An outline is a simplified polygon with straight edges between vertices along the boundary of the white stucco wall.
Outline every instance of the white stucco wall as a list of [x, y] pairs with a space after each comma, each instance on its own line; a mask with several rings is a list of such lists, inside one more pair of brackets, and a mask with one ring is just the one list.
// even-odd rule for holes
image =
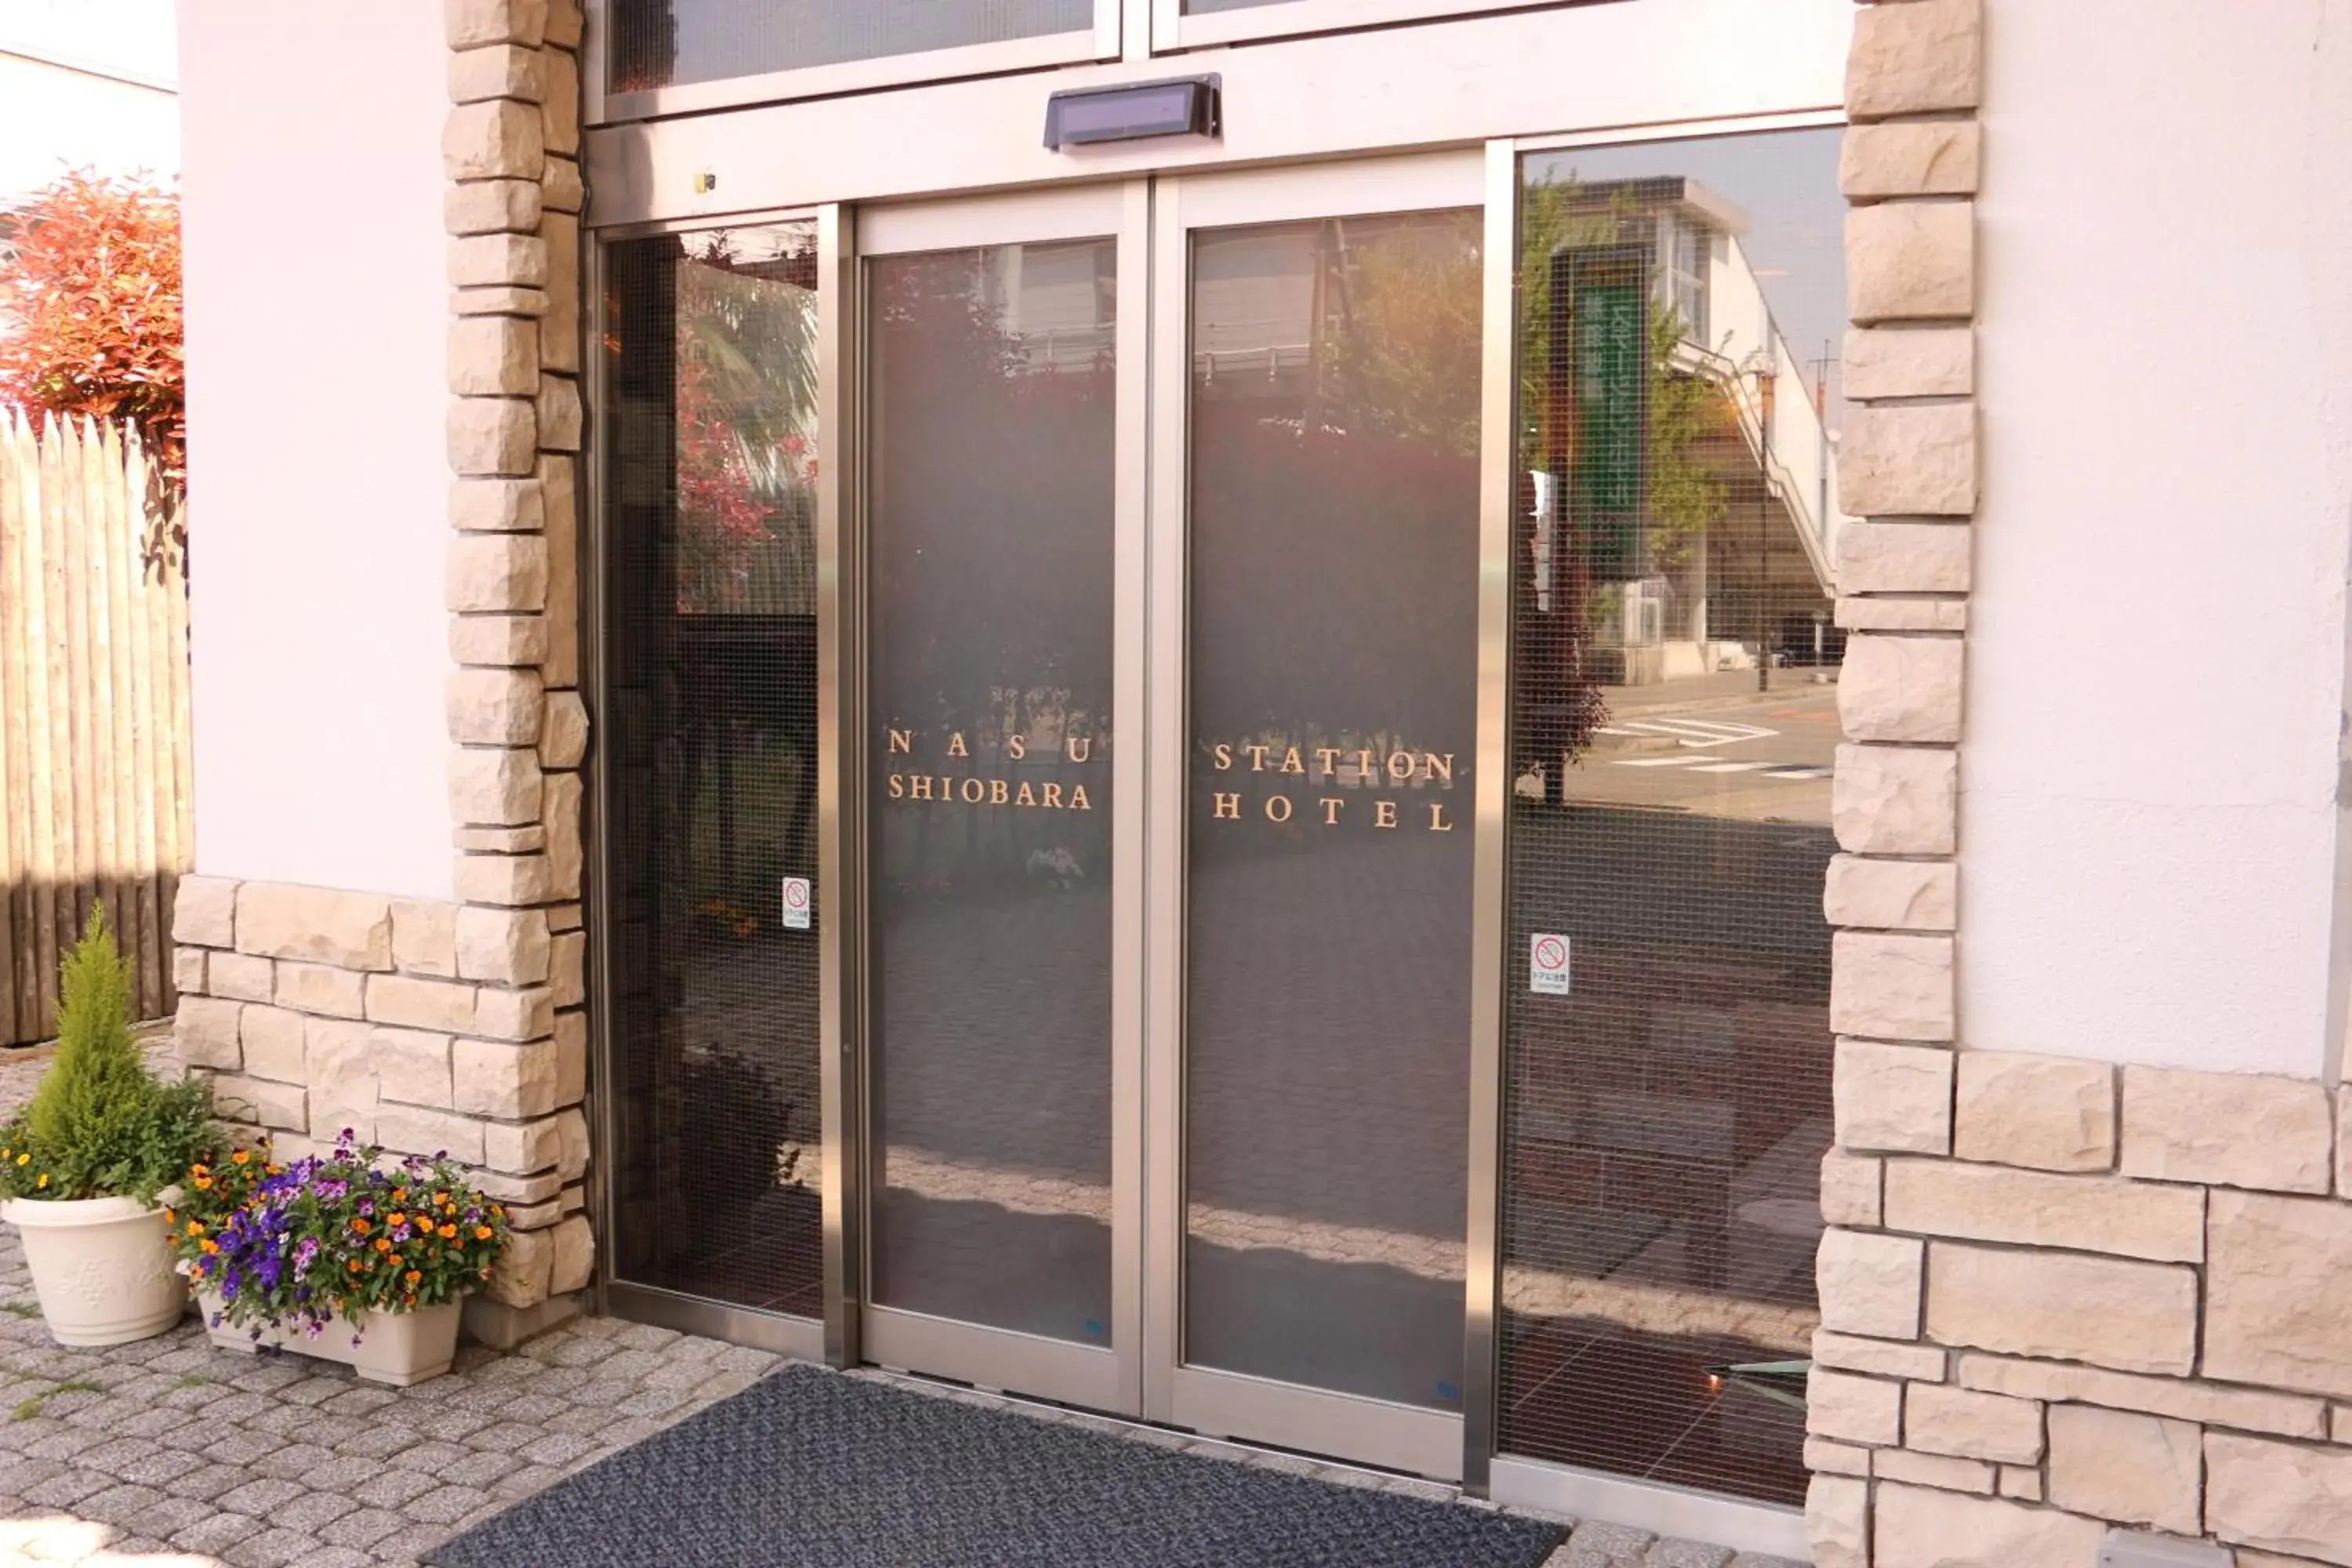
[[451, 883], [443, 692], [447, 663], [442, 584], [448, 478], [444, 449], [446, 293], [438, 148], [446, 98], [439, 5], [321, 6], [316, 0], [240, 0], [184, 6], [182, 48], [193, 577], [193, 653], [198, 870], [209, 874], [446, 898]]
[[2347, 554], [2352, 552], [2352, 5], [2344, 0], [1988, 0], [1985, 187], [1980, 204], [1980, 386], [1986, 459], [1976, 554], [1961, 816], [1963, 1037], [1970, 1045], [2234, 1070], [2328, 1074], [2340, 714], [2345, 695]]

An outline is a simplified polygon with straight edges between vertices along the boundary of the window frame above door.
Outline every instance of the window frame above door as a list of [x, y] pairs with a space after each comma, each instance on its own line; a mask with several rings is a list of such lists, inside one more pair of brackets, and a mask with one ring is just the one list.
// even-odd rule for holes
[[1278, 0], [1241, 9], [1202, 14], [1187, 14], [1184, 0], [1150, 0], [1152, 49], [1160, 54], [1304, 35], [1356, 30], [1511, 10], [1627, 3], [1633, 0]]
[[1117, 59], [1120, 58], [1125, 0], [1092, 0], [1093, 22], [1088, 28], [653, 88], [617, 91], [610, 87], [611, 14], [621, 0], [585, 0], [589, 12], [583, 44], [583, 123], [593, 128], [726, 109], [818, 99], [884, 89], [1030, 71]]
[[[738, 213], [792, 206], [908, 200], [1132, 176], [1474, 147], [1496, 138], [1570, 133], [1618, 139], [1685, 133], [1802, 112], [1838, 112], [1851, 5], [1844, 0], [1645, 0], [1642, 3], [1508, 8], [1494, 14], [1268, 40], [1213, 56], [1226, 110], [1221, 137], [1175, 136], [1053, 152], [1042, 143], [1047, 97], [1058, 89], [1103, 87], [1205, 68], [1211, 57], [1136, 56], [1055, 70], [916, 84], [815, 101], [780, 102], [592, 129], [583, 139], [590, 228], [667, 220], [720, 224]], [[1559, 59], [1606, 61], [1562, 87]]]

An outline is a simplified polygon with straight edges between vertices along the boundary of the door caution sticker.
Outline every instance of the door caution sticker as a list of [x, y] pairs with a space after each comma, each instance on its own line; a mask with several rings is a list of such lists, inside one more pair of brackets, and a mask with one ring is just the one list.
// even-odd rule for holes
[[1571, 992], [1570, 938], [1559, 934], [1539, 933], [1532, 936], [1530, 945], [1530, 991], [1539, 994], [1567, 995]]

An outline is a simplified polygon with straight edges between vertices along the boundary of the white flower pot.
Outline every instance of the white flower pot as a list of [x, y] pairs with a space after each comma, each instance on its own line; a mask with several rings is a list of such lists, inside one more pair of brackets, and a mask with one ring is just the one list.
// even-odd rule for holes
[[341, 1316], [331, 1320], [314, 1339], [299, 1329], [262, 1328], [257, 1339], [254, 1329], [228, 1322], [213, 1324], [221, 1304], [217, 1294], [200, 1289], [196, 1296], [213, 1344], [248, 1354], [271, 1346], [354, 1367], [361, 1378], [403, 1387], [446, 1373], [454, 1360], [462, 1303], [453, 1301], [404, 1313], [364, 1312], [356, 1325]]
[[157, 1335], [170, 1329], [184, 1310], [187, 1293], [168, 1250], [163, 1211], [125, 1195], [79, 1200], [11, 1199], [0, 1204], [0, 1218], [16, 1226], [44, 1317], [53, 1337], [62, 1345], [88, 1347], [118, 1344]]

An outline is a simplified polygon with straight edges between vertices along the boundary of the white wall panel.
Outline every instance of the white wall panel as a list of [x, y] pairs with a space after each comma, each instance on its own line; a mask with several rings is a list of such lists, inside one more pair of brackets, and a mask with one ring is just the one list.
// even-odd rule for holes
[[448, 666], [442, 587], [448, 476], [444, 453], [446, 308], [439, 144], [446, 102], [440, 6], [422, 4], [352, 7], [299, 0], [238, 0], [183, 7], [182, 46], [191, 487], [193, 663], [198, 869], [208, 874], [446, 898], [451, 880], [443, 689]]
[[1978, 531], [1962, 778], [1962, 1033], [1972, 1046], [2317, 1077], [2327, 1069], [2346, 627], [2346, 574], [2352, 524], [2352, 6], [2340, 0], [2216, 6], [2208, 0], [1990, 0], [1980, 234], [1980, 389], [1986, 467]]

